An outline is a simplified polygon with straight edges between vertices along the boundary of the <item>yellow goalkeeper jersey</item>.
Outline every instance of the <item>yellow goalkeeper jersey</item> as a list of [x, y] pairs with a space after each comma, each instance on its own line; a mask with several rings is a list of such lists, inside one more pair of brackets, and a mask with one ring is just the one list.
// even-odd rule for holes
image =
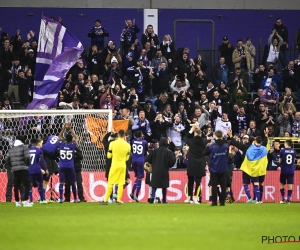
[[108, 158], [112, 158], [112, 161], [111, 168], [116, 167], [122, 167], [126, 168], [126, 162], [129, 158], [131, 149], [130, 144], [129, 144], [122, 138], [120, 138], [110, 143], [109, 148], [107, 155]]

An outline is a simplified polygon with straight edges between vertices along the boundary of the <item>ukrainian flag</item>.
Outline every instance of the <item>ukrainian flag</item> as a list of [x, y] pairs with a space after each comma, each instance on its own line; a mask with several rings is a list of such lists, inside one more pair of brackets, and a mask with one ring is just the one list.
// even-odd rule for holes
[[266, 147], [262, 146], [251, 145], [248, 149], [246, 153], [245, 158], [240, 169], [252, 177], [256, 177], [265, 175], [268, 163], [267, 154], [268, 152]]

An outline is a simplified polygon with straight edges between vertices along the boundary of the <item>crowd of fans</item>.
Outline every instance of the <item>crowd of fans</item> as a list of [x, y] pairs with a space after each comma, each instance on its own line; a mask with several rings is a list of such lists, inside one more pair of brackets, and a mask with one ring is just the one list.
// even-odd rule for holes
[[[59, 94], [57, 107], [68, 106], [73, 109], [112, 109], [114, 119], [130, 119], [130, 127], [126, 134], [132, 138], [136, 130], [142, 131], [146, 140], [155, 146], [160, 137], [168, 137], [176, 154], [183, 155], [187, 152], [183, 138], [189, 132], [191, 124], [197, 123], [208, 140], [212, 139], [213, 131], [220, 129], [226, 137], [228, 130], [232, 130], [235, 137], [242, 141], [252, 136], [265, 135], [264, 131], [267, 129], [269, 137], [280, 136], [300, 136], [300, 108], [297, 102], [300, 98], [300, 55], [288, 62], [288, 28], [282, 24], [281, 19], [277, 19], [268, 38], [262, 62], [256, 63], [256, 50], [250, 39], [238, 40], [236, 46], [230, 43], [228, 37], [224, 36], [218, 49], [220, 54], [219, 61], [214, 65], [207, 65], [200, 55], [192, 59], [189, 48], [175, 48], [170, 35], [165, 35], [160, 43], [152, 25], [148, 25], [146, 30], [141, 32], [134, 19], [125, 21], [125, 27], [120, 32], [121, 49], [116, 47], [117, 41], [104, 42], [109, 36], [109, 32], [100, 20], [96, 20], [94, 25], [86, 35], [91, 38], [91, 47], [84, 51], [81, 57], [69, 71]], [[25, 108], [32, 99], [32, 95], [38, 40], [32, 30], [23, 39], [19, 30], [12, 38], [5, 32], [1, 32], [0, 67], [0, 105], [1, 109]], [[300, 32], [296, 32], [295, 39], [296, 46], [300, 46]], [[207, 66], [213, 66], [211, 75], [206, 74]], [[57, 20], [62, 23], [62, 17]], [[247, 95], [251, 91], [252, 95]]]

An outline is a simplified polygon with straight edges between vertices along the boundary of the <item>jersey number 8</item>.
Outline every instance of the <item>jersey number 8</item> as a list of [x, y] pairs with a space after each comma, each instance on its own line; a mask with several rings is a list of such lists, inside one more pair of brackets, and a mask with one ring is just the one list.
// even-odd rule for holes
[[290, 165], [291, 163], [292, 165], [292, 160], [293, 158], [291, 154], [287, 154], [286, 157], [286, 163]]

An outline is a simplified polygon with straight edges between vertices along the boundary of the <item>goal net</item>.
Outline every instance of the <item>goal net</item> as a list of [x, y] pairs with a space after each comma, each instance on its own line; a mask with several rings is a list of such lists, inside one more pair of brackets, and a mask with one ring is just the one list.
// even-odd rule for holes
[[109, 132], [112, 126], [112, 110], [88, 110], [84, 109], [80, 110], [74, 110], [68, 109], [58, 110], [0, 110], [0, 155], [1, 163], [0, 167], [2, 172], [6, 170], [4, 159], [9, 148], [13, 146], [15, 139], [17, 135], [24, 135], [26, 140], [26, 144], [29, 144], [32, 138], [43, 138], [49, 135], [54, 135], [58, 136], [61, 130], [66, 122], [71, 122], [72, 128], [78, 137], [78, 145], [81, 149], [83, 153], [82, 168], [83, 171], [101, 171], [105, 169], [105, 152], [102, 140], [106, 133]]

